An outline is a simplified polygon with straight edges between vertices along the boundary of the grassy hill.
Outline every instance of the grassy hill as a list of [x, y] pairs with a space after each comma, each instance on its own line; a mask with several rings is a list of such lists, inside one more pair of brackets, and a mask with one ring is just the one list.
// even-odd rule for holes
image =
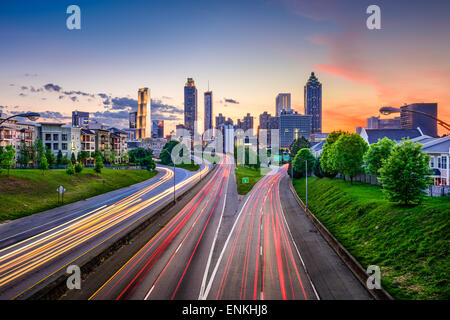
[[[365, 268], [369, 265], [378, 265], [381, 269], [382, 284], [395, 299], [450, 299], [450, 232], [449, 228], [450, 214], [450, 199], [446, 197], [426, 198], [419, 206], [404, 207], [391, 203], [384, 199], [380, 187], [361, 183], [351, 183], [338, 179], [324, 179], [308, 178], [308, 206], [317, 217]], [[299, 179], [293, 183], [300, 197], [304, 200], [305, 190], [305, 179]]]
[[56, 189], [61, 185], [67, 190], [64, 196], [64, 204], [66, 204], [77, 201], [124, 187], [146, 180], [156, 175], [157, 171], [151, 172], [144, 170], [125, 170], [103, 169], [100, 175], [95, 174], [93, 169], [85, 169], [79, 174], [69, 175], [63, 170], [48, 170], [43, 174], [41, 170], [25, 169], [11, 169], [9, 178], [4, 169], [0, 176], [0, 221], [15, 219], [58, 206]]

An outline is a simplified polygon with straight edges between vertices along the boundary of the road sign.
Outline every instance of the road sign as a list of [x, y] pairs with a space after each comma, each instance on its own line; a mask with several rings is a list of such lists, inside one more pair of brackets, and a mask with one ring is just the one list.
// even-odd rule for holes
[[61, 195], [67, 190], [62, 186], [59, 186], [56, 191]]
[[243, 179], [242, 177], [242, 183], [249, 183], [249, 178], [248, 177], [244, 177]]

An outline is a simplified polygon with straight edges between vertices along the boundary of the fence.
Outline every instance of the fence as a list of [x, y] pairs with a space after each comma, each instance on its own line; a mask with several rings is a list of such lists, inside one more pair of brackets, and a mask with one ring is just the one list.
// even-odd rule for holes
[[[443, 186], [429, 185], [428, 189], [426, 191], [425, 189], [426, 195], [426, 196], [430, 197], [449, 196], [450, 198], [450, 186]], [[365, 174], [359, 174], [353, 178], [353, 182], [354, 181], [375, 185], [382, 186], [382, 184], [380, 183], [375, 175]], [[337, 176], [335, 177], [342, 179], [346, 181], [350, 181], [350, 178], [345, 176], [341, 174], [337, 174]]]

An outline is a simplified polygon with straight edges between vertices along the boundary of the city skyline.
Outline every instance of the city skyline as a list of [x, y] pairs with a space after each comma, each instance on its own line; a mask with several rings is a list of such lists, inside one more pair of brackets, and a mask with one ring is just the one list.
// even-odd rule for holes
[[[444, 14], [446, 4], [436, 5], [438, 1], [431, 1], [428, 5], [415, 1], [380, 2], [383, 14], [382, 30], [368, 30], [365, 25], [367, 3], [318, 1], [318, 4], [305, 6], [306, 1], [247, 2], [243, 4], [232, 2], [225, 7], [217, 3], [190, 7], [178, 1], [170, 8], [161, 3], [155, 5], [159, 15], [155, 17], [155, 10], [144, 10], [139, 6], [132, 8], [100, 1], [96, 5], [83, 1], [79, 2], [83, 17], [82, 31], [70, 31], [65, 28], [65, 6], [56, 2], [27, 3], [19, 1], [14, 3], [2, 3], [0, 24], [5, 31], [14, 22], [14, 31], [0, 33], [0, 39], [9, 45], [2, 51], [0, 86], [0, 110], [7, 114], [22, 111], [39, 111], [45, 120], [70, 121], [72, 110], [90, 112], [92, 120], [111, 122], [107, 124], [126, 128], [129, 113], [136, 103], [135, 90], [141, 87], [149, 87], [152, 91], [153, 118], [165, 120], [167, 133], [183, 122], [183, 94], [181, 87], [187, 77], [194, 77], [198, 91], [205, 92], [209, 81], [214, 92], [214, 117], [221, 113], [236, 120], [245, 116], [248, 111], [256, 118], [265, 111], [273, 113], [274, 99], [279, 92], [291, 92], [292, 109], [303, 114], [303, 86], [310, 73], [315, 72], [326, 88], [323, 93], [323, 132], [341, 129], [352, 131], [358, 126], [364, 126], [367, 117], [378, 115], [378, 109], [384, 105], [399, 106], [421, 102], [438, 103], [438, 117], [445, 119], [450, 117], [449, 103], [450, 67], [445, 54], [449, 47], [449, 27]], [[178, 36], [178, 29], [164, 21], [169, 16], [183, 20], [188, 16], [193, 36], [188, 42], [185, 32]], [[120, 15], [142, 17], [148, 14], [148, 26], [135, 19], [127, 27], [121, 22]], [[153, 45], [137, 53], [127, 49], [150, 37]], [[206, 55], [200, 48], [205, 39], [211, 39], [211, 49]], [[194, 19], [205, 16], [205, 12], [216, 12], [214, 20]], [[104, 53], [116, 43], [124, 44], [112, 52]], [[93, 14], [101, 16], [102, 26], [92, 19]], [[204, 121], [203, 111], [200, 107], [198, 122]], [[198, 105], [204, 105], [203, 95], [199, 95]], [[206, 22], [212, 26], [208, 31], [203, 28]], [[423, 50], [416, 51], [418, 43]], [[440, 127], [439, 135], [446, 132]]]

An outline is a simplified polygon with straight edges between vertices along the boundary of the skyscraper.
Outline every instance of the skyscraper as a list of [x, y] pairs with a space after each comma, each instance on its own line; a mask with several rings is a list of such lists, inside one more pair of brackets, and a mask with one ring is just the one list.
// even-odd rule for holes
[[140, 139], [151, 138], [151, 120], [150, 97], [150, 92], [148, 88], [142, 88], [138, 90], [138, 104], [137, 108], [136, 131], [136, 138]]
[[130, 112], [129, 115], [129, 128], [132, 129], [136, 129], [137, 113], [137, 111], [133, 111], [135, 112]]
[[89, 112], [72, 111], [72, 127], [87, 127], [89, 124]]
[[217, 129], [220, 125], [225, 123], [226, 119], [222, 114], [223, 113], [219, 113], [219, 114], [216, 118], [215, 123]]
[[204, 93], [204, 131], [206, 131], [213, 128], [213, 102], [212, 91], [208, 91]]
[[415, 104], [406, 105], [401, 107], [401, 113], [400, 115], [401, 125], [403, 129], [417, 129], [419, 126], [424, 135], [428, 135], [432, 137], [437, 137], [437, 121], [424, 115], [406, 111], [408, 110], [420, 112], [428, 114], [432, 116], [437, 117], [437, 103], [413, 103]]
[[288, 148], [294, 140], [303, 136], [310, 141], [311, 133], [311, 122], [312, 116], [308, 115], [301, 115], [292, 110], [289, 111], [283, 111], [278, 119], [279, 119], [280, 139], [280, 148]]
[[304, 88], [304, 105], [305, 115], [312, 115], [312, 124], [311, 133], [322, 133], [322, 84], [318, 80], [313, 71]]
[[281, 93], [277, 95], [276, 100], [276, 116], [279, 116], [283, 110], [286, 111], [291, 110], [291, 94], [289, 93]]
[[184, 122], [185, 128], [191, 136], [194, 134], [194, 127], [197, 120], [197, 90], [195, 86], [194, 80], [192, 78], [188, 78], [184, 88]]
[[164, 136], [164, 120], [152, 120], [152, 138], [163, 138]]

